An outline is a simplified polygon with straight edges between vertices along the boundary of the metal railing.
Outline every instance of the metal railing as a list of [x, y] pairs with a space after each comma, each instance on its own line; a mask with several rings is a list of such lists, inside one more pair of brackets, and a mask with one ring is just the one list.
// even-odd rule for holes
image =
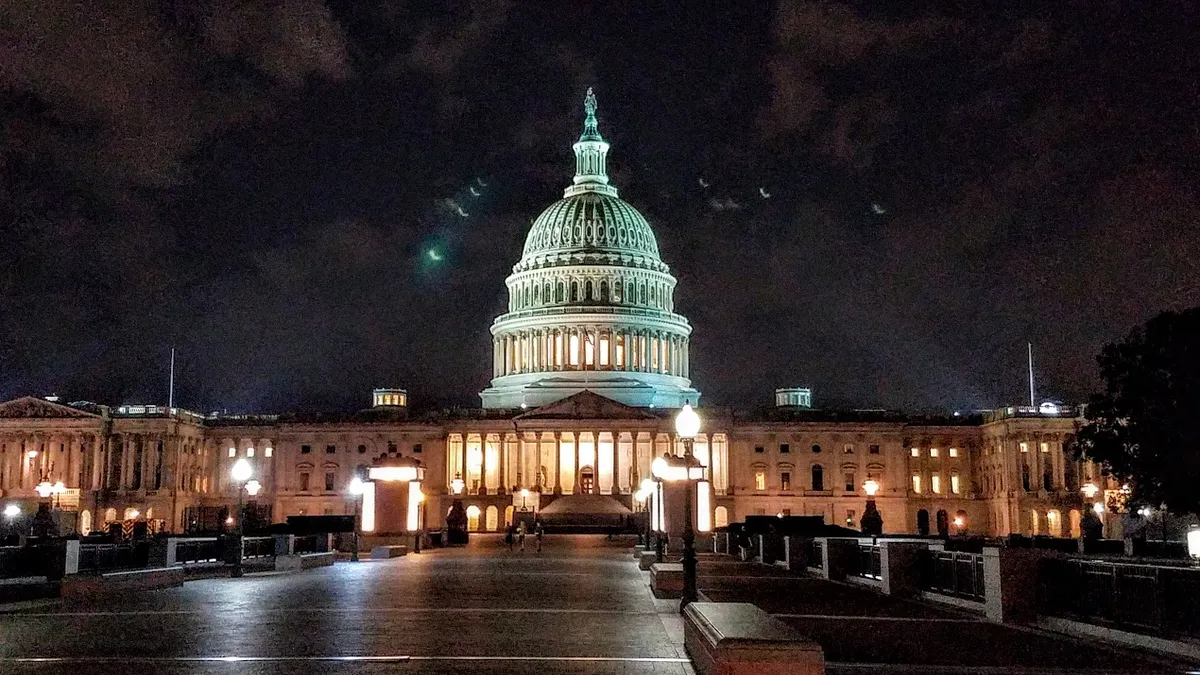
[[149, 554], [149, 542], [140, 542], [136, 543], [81, 544], [79, 554], [79, 572], [104, 572], [116, 570], [143, 568], [147, 566]]
[[318, 535], [303, 535], [295, 537], [293, 550], [295, 554], [313, 553], [318, 552]]
[[879, 546], [875, 545], [864, 545], [860, 544], [858, 547], [858, 555], [857, 576], [878, 580], [882, 580], [881, 550]]
[[0, 547], [0, 578], [12, 578], [34, 576], [45, 576], [45, 570], [41, 568], [44, 562], [32, 547], [10, 546]]
[[979, 602], [983, 602], [986, 596], [985, 591], [983, 555], [976, 553], [931, 550], [923, 552], [920, 558], [922, 588], [930, 592]]
[[243, 559], [252, 559], [270, 557], [275, 557], [275, 545], [273, 537], [243, 537], [242, 541]]
[[222, 561], [222, 542], [213, 536], [205, 538], [177, 539], [175, 559], [176, 563], [184, 565], [203, 563], [218, 562]]
[[1200, 595], [1200, 569], [1190, 568], [1129, 564], [1077, 559], [1047, 559], [1040, 562], [1039, 573], [1042, 612], [1115, 628], [1151, 634], [1200, 638], [1200, 605], [1195, 601]]

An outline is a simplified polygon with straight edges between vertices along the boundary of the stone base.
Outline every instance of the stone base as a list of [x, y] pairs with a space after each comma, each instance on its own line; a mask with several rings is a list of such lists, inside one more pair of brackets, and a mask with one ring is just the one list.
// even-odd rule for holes
[[657, 554], [653, 551], [643, 551], [638, 555], [639, 568], [640, 570], [647, 571], [651, 569], [651, 566], [657, 562]]
[[685, 647], [698, 675], [824, 675], [826, 669], [821, 647], [752, 604], [693, 602], [684, 610]]
[[656, 595], [660, 595], [664, 597], [678, 596], [682, 594], [684, 587], [684, 572], [682, 563], [664, 563], [653, 563], [650, 568], [652, 576], [652, 588]]
[[376, 546], [371, 549], [371, 559], [384, 559], [407, 556], [407, 546], [401, 545], [386, 545], [384, 546]]
[[60, 593], [62, 598], [92, 598], [107, 595], [128, 595], [140, 592], [182, 586], [184, 582], [184, 572], [182, 567], [175, 566], [166, 568], [152, 568], [108, 573], [97, 576], [71, 576], [64, 580], [61, 586]]

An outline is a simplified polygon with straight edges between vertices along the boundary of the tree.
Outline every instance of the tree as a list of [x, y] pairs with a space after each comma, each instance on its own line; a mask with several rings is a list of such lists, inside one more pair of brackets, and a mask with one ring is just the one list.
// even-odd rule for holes
[[1105, 346], [1097, 359], [1107, 391], [1092, 396], [1087, 411], [1088, 423], [1079, 431], [1076, 448], [1077, 455], [1102, 464], [1106, 472], [1131, 485], [1133, 502], [1155, 505], [1164, 504], [1175, 513], [1200, 512], [1200, 306], [1181, 312], [1163, 312], [1129, 334], [1124, 340]]

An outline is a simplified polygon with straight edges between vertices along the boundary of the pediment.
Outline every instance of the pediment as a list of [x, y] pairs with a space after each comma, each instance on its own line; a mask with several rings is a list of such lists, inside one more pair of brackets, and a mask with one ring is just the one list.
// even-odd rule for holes
[[84, 419], [97, 418], [94, 414], [32, 396], [27, 396], [0, 403], [0, 419], [47, 419], [80, 418]]
[[658, 420], [657, 416], [641, 408], [627, 405], [600, 395], [587, 389], [565, 398], [543, 406], [517, 416], [516, 420], [586, 419]]

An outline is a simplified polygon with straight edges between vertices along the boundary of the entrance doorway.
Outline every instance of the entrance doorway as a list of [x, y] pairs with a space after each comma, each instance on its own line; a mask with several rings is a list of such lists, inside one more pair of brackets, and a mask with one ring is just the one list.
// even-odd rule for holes
[[591, 467], [584, 467], [580, 473], [580, 494], [592, 494], [594, 487], [594, 473]]

